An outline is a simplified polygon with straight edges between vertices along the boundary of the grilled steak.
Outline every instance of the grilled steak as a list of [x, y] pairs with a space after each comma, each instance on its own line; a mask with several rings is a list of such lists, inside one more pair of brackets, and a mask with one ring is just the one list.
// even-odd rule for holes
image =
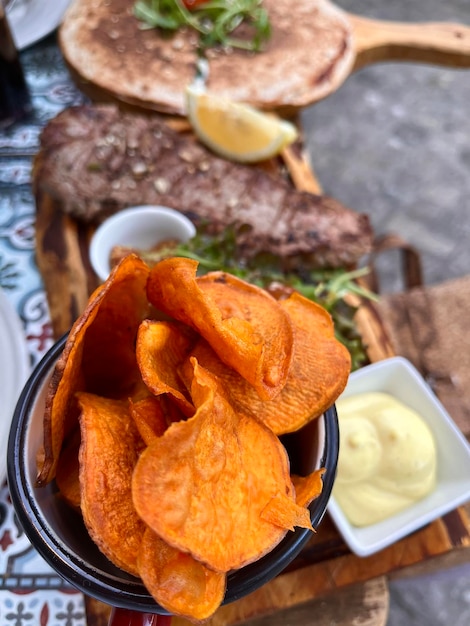
[[[346, 13], [327, 0], [264, 0], [263, 5], [268, 11], [272, 34], [263, 51], [256, 54], [241, 50], [211, 49], [208, 54], [209, 73], [207, 87], [218, 94], [265, 109], [289, 109], [307, 106], [334, 91], [350, 73], [355, 57], [351, 26]], [[132, 13], [133, 0], [74, 0], [66, 13], [59, 31], [59, 42], [63, 55], [83, 89], [90, 91], [93, 86], [118, 100], [169, 113], [185, 114], [184, 88], [194, 79], [197, 57], [197, 33], [184, 29], [169, 37], [154, 29], [143, 29]]]
[[250, 226], [239, 231], [237, 242], [244, 254], [251, 256], [268, 252], [285, 259], [303, 260], [311, 267], [336, 267], [353, 265], [371, 249], [372, 233], [368, 218], [343, 206], [335, 200], [295, 190], [289, 182], [269, 174], [261, 168], [236, 164], [215, 156], [191, 137], [172, 130], [159, 117], [120, 112], [116, 107], [103, 105], [68, 108], [50, 122], [43, 130], [40, 150], [36, 158], [33, 177], [36, 193], [42, 190], [59, 201], [64, 210], [79, 220], [96, 223], [125, 207], [142, 204], [163, 204], [183, 212], [197, 224], [208, 223], [216, 231], [232, 224]]

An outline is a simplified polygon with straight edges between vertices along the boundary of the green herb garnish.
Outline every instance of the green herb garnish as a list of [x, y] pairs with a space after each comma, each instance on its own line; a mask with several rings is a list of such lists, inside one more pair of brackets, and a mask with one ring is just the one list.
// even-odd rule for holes
[[353, 321], [357, 308], [348, 302], [348, 296], [354, 295], [367, 299], [376, 300], [376, 295], [358, 284], [357, 279], [367, 274], [369, 270], [365, 268], [349, 271], [342, 269], [311, 269], [300, 267], [294, 271], [285, 271], [282, 267], [282, 260], [269, 254], [250, 259], [243, 258], [236, 241], [237, 232], [234, 227], [229, 227], [214, 236], [203, 226], [198, 229], [196, 236], [186, 243], [173, 245], [152, 251], [138, 251], [140, 255], [150, 266], [169, 256], [182, 256], [199, 261], [198, 273], [202, 274], [216, 270], [221, 270], [264, 288], [272, 289], [275, 284], [286, 290], [295, 290], [324, 307], [333, 318], [336, 336], [348, 349], [351, 355], [353, 371], [367, 363], [368, 358], [360, 336]]
[[[263, 43], [269, 38], [271, 31], [267, 11], [261, 6], [262, 0], [197, 0], [192, 3], [188, 0], [136, 0], [134, 7], [134, 15], [144, 23], [146, 28], [159, 28], [165, 31], [173, 32], [183, 27], [193, 28], [199, 35], [199, 46], [201, 50], [212, 47], [219, 46], [240, 48], [251, 51], [259, 51]], [[249, 27], [250, 36], [243, 38], [234, 36], [232, 32], [243, 23]]]

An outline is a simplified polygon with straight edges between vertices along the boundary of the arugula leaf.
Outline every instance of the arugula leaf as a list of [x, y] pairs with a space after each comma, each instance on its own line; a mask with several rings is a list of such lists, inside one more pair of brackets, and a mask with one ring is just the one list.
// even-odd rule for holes
[[[137, 0], [134, 5], [134, 15], [143, 22], [143, 28], [158, 28], [168, 31], [175, 31], [184, 26], [194, 29], [199, 33], [199, 46], [201, 50], [219, 45], [239, 48], [254, 51], [259, 51], [265, 41], [269, 39], [271, 30], [268, 13], [261, 5], [263, 0], [207, 0], [189, 11], [183, 0]], [[248, 24], [252, 31], [251, 37], [242, 38], [231, 35], [242, 23]]]

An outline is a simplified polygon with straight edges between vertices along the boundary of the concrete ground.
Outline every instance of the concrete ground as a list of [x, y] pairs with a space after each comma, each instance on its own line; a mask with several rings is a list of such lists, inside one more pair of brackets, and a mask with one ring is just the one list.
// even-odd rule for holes
[[[432, 284], [470, 273], [470, 71], [414, 64], [386, 63], [365, 68], [352, 75], [336, 93], [305, 111], [303, 119], [311, 161], [324, 190], [353, 208], [368, 213], [377, 234], [389, 232], [398, 233], [419, 250], [422, 256], [425, 283]], [[440, 576], [391, 581], [391, 606], [388, 626], [457, 626], [470, 624], [470, 564], [443, 572]], [[349, 12], [373, 18], [408, 22], [427, 21], [451, 21], [470, 25], [470, 0], [338, 0], [337, 4]], [[397, 260], [392, 253], [380, 265], [385, 292], [401, 289]]]
[[[433, 283], [470, 273], [470, 254], [468, 245], [470, 228], [470, 119], [470, 69], [460, 70], [416, 64], [385, 63], [365, 68], [352, 75], [336, 93], [308, 109], [303, 118], [312, 163], [325, 192], [332, 195], [353, 208], [369, 213], [376, 233], [397, 232], [420, 250], [424, 263], [425, 282]], [[447, 21], [464, 23], [470, 27], [470, 0], [393, 0], [340, 0], [336, 3], [349, 12], [373, 18], [408, 22], [429, 21]], [[396, 264], [391, 257], [385, 270], [386, 287], [396, 287]]]

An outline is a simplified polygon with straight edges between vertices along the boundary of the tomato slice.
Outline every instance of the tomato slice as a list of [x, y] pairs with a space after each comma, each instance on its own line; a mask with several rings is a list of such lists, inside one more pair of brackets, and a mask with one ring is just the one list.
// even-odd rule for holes
[[183, 5], [188, 9], [191, 10], [195, 10], [201, 6], [201, 5], [205, 4], [209, 1], [207, 0], [182, 0]]

